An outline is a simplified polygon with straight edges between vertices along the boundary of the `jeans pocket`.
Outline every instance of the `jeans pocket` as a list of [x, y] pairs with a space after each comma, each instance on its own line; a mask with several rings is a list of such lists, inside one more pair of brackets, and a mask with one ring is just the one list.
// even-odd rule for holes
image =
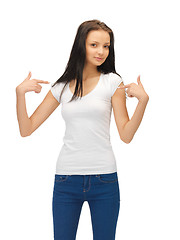
[[69, 176], [70, 175], [62, 175], [56, 174], [55, 177], [55, 182], [59, 183], [57, 182], [63, 182], [67, 181], [67, 180]]
[[109, 183], [113, 183], [118, 181], [118, 176], [116, 171], [115, 173], [105, 174], [98, 174], [97, 176], [100, 182]]

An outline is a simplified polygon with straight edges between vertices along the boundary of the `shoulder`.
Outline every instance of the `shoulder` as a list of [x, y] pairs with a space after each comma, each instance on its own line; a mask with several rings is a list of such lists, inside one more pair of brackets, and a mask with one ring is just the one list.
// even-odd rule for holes
[[118, 81], [118, 80], [122, 81], [122, 78], [119, 74], [111, 72], [112, 73], [109, 73], [110, 82], [111, 81]]
[[57, 92], [61, 91], [63, 88], [65, 84], [64, 82], [54, 82], [56, 83], [52, 83], [51, 86], [51, 90]]
[[103, 79], [110, 84], [113, 84], [118, 82], [122, 82], [123, 80], [121, 76], [116, 73], [112, 72], [104, 74], [103, 75]]
[[120, 76], [116, 73], [111, 72], [107, 74], [105, 74], [105, 76], [106, 80], [109, 87], [111, 97], [112, 97], [117, 88], [123, 81], [122, 77]]
[[64, 82], [54, 82], [56, 83], [51, 83], [51, 88], [50, 89], [54, 97], [59, 101], [59, 97], [62, 90], [65, 84]]
[[51, 83], [51, 87], [54, 88], [59, 88], [64, 86], [66, 84], [63, 82], [59, 82], [55, 81], [57, 82]]

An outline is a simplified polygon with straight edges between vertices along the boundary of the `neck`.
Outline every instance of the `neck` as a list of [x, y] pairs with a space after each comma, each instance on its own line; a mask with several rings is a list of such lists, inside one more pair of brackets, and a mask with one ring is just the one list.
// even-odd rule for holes
[[83, 71], [83, 81], [87, 79], [98, 75], [99, 73], [97, 69], [97, 66], [88, 64], [85, 64]]

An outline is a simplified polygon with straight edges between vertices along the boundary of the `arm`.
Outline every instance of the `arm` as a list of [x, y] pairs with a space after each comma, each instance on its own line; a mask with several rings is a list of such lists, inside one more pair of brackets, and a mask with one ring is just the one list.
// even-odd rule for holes
[[28, 117], [26, 107], [25, 98], [25, 94], [22, 94], [18, 92], [18, 88], [16, 88], [16, 107], [18, 123], [19, 125], [20, 135], [23, 137], [30, 135], [29, 133], [31, 128], [31, 121]]
[[[136, 86], [135, 84], [131, 84], [124, 86], [122, 82], [120, 85], [121, 88], [117, 90], [116, 91], [112, 97], [112, 103], [114, 115], [116, 123], [121, 140], [125, 142], [126, 143], [130, 143], [142, 120], [147, 103], [148, 103], [149, 97], [145, 92], [142, 86]], [[122, 90], [128, 86], [130, 89], [131, 86], [131, 91], [129, 88], [128, 92], [127, 90], [129, 98], [134, 96], [138, 97], [139, 101], [135, 111], [130, 121], [129, 118], [127, 111], [126, 105], [125, 90]], [[142, 84], [139, 81], [138, 79], [138, 84]]]
[[[128, 112], [126, 106], [126, 99], [125, 90], [120, 90], [118, 87], [111, 99], [112, 102], [112, 106], [115, 120], [118, 131], [120, 138], [123, 142], [128, 143], [128, 137], [124, 131], [124, 127], [129, 120]], [[123, 82], [118, 86], [122, 86], [124, 85]]]
[[124, 135], [127, 136], [128, 140], [128, 144], [133, 139], [134, 135], [136, 132], [142, 120], [145, 110], [147, 104], [149, 99], [148, 95], [147, 98], [142, 99], [144, 100], [139, 100], [139, 101], [136, 108], [134, 113], [131, 119], [131, 120], [128, 121], [125, 125], [123, 131], [124, 131]]
[[49, 89], [49, 91], [42, 102], [37, 108], [31, 116], [30, 118], [28, 117], [26, 109], [25, 96], [25, 94], [18, 93], [18, 91], [16, 88], [17, 98], [17, 117], [19, 125], [20, 133], [22, 137], [30, 136], [43, 122], [47, 119], [60, 104], [54, 97], [51, 92]]

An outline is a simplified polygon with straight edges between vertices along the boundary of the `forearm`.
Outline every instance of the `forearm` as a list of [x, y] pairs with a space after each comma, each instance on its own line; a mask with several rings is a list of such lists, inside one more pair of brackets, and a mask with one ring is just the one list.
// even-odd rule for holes
[[149, 100], [149, 99], [148, 95], [145, 99], [139, 101], [136, 108], [134, 113], [132, 117], [126, 124], [124, 127], [123, 131], [123, 135], [125, 138], [125, 140], [128, 144], [133, 139], [134, 135], [136, 132], [142, 120], [146, 107], [147, 104]]
[[25, 95], [26, 94], [19, 93], [17, 87], [16, 89], [16, 106], [17, 116], [19, 127], [20, 133], [22, 137], [24, 137], [30, 135], [31, 123], [31, 121], [28, 116], [26, 108]]

